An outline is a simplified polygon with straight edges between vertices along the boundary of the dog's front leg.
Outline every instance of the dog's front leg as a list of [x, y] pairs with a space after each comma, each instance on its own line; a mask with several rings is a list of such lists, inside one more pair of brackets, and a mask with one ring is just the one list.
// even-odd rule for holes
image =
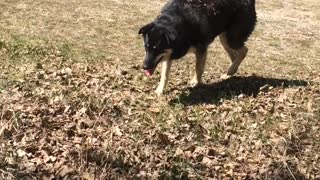
[[162, 66], [161, 77], [160, 82], [156, 90], [155, 89], [155, 93], [159, 95], [163, 94], [164, 89], [168, 81], [170, 70], [172, 62], [172, 60], [166, 60], [162, 62]]
[[195, 74], [190, 82], [190, 85], [194, 87], [195, 86], [199, 85], [201, 83], [202, 75], [203, 75], [206, 62], [207, 56], [207, 51], [206, 49], [201, 51], [199, 50], [197, 50], [195, 54], [196, 56], [196, 57]]

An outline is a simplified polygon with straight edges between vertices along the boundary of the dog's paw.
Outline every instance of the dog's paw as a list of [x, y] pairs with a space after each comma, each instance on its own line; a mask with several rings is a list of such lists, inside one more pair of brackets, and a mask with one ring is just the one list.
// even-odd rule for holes
[[163, 94], [163, 88], [159, 87], [156, 87], [158, 88], [154, 91], [158, 96], [162, 96]]
[[231, 76], [237, 73], [238, 69], [238, 66], [234, 65], [231, 65], [229, 69], [228, 70], [227, 75], [230, 76]]
[[221, 81], [222, 80], [226, 80], [232, 77], [233, 76], [226, 74], [224, 74], [220, 76]]
[[189, 84], [191, 87], [195, 87], [199, 85], [201, 83], [195, 78], [193, 78], [189, 83]]

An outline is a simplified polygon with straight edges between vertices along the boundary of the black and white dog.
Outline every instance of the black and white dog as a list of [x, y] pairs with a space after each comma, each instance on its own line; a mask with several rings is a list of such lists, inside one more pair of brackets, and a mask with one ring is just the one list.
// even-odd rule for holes
[[171, 0], [164, 6], [160, 15], [152, 22], [144, 26], [139, 30], [139, 34], [143, 34], [144, 41], [145, 45], [146, 55], [143, 66], [146, 75], [151, 76], [159, 63], [162, 62], [162, 70], [160, 83], [155, 92], [161, 95], [167, 83], [172, 60], [181, 58], [191, 51], [195, 53], [196, 61], [195, 75], [191, 81], [191, 85], [195, 86], [201, 83], [201, 78], [204, 71], [207, 55], [207, 51], [208, 47], [218, 35], [221, 42], [231, 59], [232, 63], [227, 72], [227, 75], [232, 75], [236, 73], [238, 68], [248, 51], [245, 43], [254, 29], [256, 22], [255, 0]]

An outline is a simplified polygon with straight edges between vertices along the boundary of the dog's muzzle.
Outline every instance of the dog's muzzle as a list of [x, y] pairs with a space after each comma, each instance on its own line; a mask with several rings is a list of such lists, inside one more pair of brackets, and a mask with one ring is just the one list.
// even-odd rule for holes
[[[159, 63], [163, 60], [164, 56], [159, 57], [161, 58], [156, 58], [158, 59], [155, 63], [144, 63], [144, 67], [143, 65], [144, 72], [146, 76], [150, 76], [153, 75], [153, 74], [155, 70], [155, 69]], [[151, 66], [149, 65], [151, 64]]]

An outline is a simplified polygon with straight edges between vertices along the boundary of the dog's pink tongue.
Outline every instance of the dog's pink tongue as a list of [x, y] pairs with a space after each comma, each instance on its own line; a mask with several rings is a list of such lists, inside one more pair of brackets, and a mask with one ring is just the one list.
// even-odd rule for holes
[[146, 76], [152, 76], [153, 72], [153, 70], [145, 70], [144, 72]]

